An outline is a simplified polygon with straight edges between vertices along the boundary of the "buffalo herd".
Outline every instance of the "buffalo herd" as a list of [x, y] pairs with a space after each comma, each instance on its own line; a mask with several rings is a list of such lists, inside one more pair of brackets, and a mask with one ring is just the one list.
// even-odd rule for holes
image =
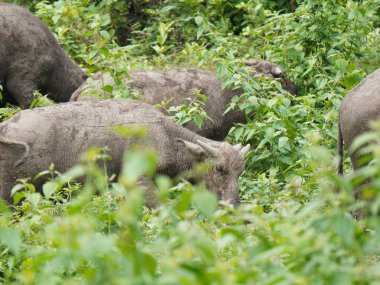
[[[11, 104], [20, 106], [23, 110], [13, 117], [0, 124], [0, 198], [11, 202], [11, 191], [19, 179], [29, 177], [49, 168], [52, 163], [58, 171], [66, 171], [77, 163], [81, 153], [91, 146], [106, 147], [110, 150], [111, 160], [107, 167], [109, 175], [121, 173], [123, 152], [141, 145], [157, 153], [157, 173], [175, 177], [189, 170], [197, 163], [208, 161], [212, 166], [202, 174], [206, 186], [222, 200], [230, 201], [234, 206], [240, 203], [237, 179], [244, 170], [244, 159], [251, 146], [233, 145], [223, 141], [234, 124], [246, 122], [246, 114], [241, 110], [225, 111], [233, 99], [245, 93], [242, 88], [223, 88], [222, 83], [213, 72], [196, 69], [179, 69], [168, 71], [129, 71], [129, 78], [124, 78], [123, 84], [141, 95], [141, 100], [111, 99], [111, 93], [100, 98], [93, 94], [88, 94], [88, 90], [104, 90], [104, 85], [115, 85], [113, 77], [106, 73], [87, 75], [64, 51], [48, 28], [35, 15], [15, 4], [0, 4], [0, 84], [2, 88], [0, 107]], [[369, 122], [380, 117], [380, 81], [380, 68], [363, 80], [359, 85], [346, 95], [340, 108], [338, 146], [340, 158], [343, 152], [343, 140], [348, 149], [356, 137], [369, 130]], [[183, 98], [196, 99], [199, 93], [205, 95], [204, 109], [208, 117], [200, 128], [192, 120], [181, 126], [176, 124], [166, 116], [167, 112], [152, 106], [165, 101], [170, 107], [188, 103]], [[266, 60], [248, 60], [243, 62], [250, 71], [248, 76], [257, 77], [277, 78], [283, 89], [292, 94], [297, 95], [297, 87], [277, 64]], [[131, 127], [145, 127], [148, 136], [141, 138], [120, 136], [111, 129], [120, 125]], [[60, 104], [28, 110], [34, 98], [34, 91], [40, 92]], [[145, 177], [141, 177], [149, 206], [156, 206], [155, 195], [149, 195], [152, 187]], [[359, 167], [358, 158], [355, 153], [349, 153], [354, 169]], [[34, 182], [40, 189], [43, 178]], [[342, 161], [338, 168], [342, 173]]]

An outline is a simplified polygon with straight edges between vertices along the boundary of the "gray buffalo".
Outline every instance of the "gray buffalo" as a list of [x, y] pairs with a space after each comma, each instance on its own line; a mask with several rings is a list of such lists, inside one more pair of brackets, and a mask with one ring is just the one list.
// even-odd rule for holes
[[[109, 174], [119, 174], [122, 166], [122, 155], [125, 150], [142, 143], [155, 150], [158, 155], [157, 173], [175, 177], [180, 174], [191, 169], [196, 162], [209, 161], [215, 166], [203, 174], [207, 187], [218, 195], [220, 199], [229, 201], [234, 204], [239, 204], [238, 184], [237, 180], [244, 168], [244, 158], [249, 149], [249, 145], [243, 147], [239, 144], [233, 146], [225, 142], [217, 142], [202, 137], [174, 123], [166, 116], [151, 105], [134, 100], [116, 99], [112, 100], [62, 103], [53, 106], [21, 111], [12, 118], [0, 124], [0, 194], [3, 199], [10, 200], [11, 189], [15, 184], [16, 179], [30, 177], [48, 168], [53, 162], [57, 171], [65, 171], [77, 163], [79, 155], [91, 146], [108, 147], [112, 158], [108, 165]], [[131, 126], [143, 126], [147, 128], [148, 138], [142, 142], [135, 138], [122, 137], [111, 131], [111, 127], [120, 125]]]
[[345, 96], [341, 104], [339, 115], [338, 153], [340, 157], [339, 168], [339, 173], [343, 174], [343, 164], [342, 160], [343, 154], [343, 142], [345, 143], [347, 150], [349, 150], [349, 155], [354, 169], [358, 169], [360, 166], [360, 160], [357, 154], [357, 151], [354, 152], [350, 151], [350, 148], [355, 138], [364, 133], [370, 130], [369, 122], [380, 119], [380, 69], [378, 69], [369, 75], [357, 86]]
[[85, 80], [87, 76], [66, 54], [47, 27], [36, 17], [31, 13], [23, 8], [15, 5], [3, 3], [0, 8], [0, 84], [3, 88], [3, 98], [0, 102], [0, 107], [3, 107], [7, 102], [20, 106], [25, 109], [29, 107], [33, 100], [33, 93], [37, 90], [57, 102], [65, 102], [69, 101], [71, 95]]
[[[244, 112], [239, 110], [232, 110], [224, 114], [227, 107], [233, 97], [243, 95], [244, 89], [222, 89], [222, 83], [213, 72], [195, 69], [179, 69], [168, 71], [130, 71], [130, 82], [125, 79], [130, 88], [137, 91], [143, 95], [143, 101], [150, 104], [158, 104], [164, 101], [168, 101], [167, 106], [176, 106], [189, 103], [182, 98], [195, 98], [198, 91], [207, 96], [207, 100], [203, 108], [211, 119], [206, 119], [200, 130], [193, 121], [185, 123], [183, 126], [202, 136], [216, 140], [223, 140], [227, 135], [232, 126], [237, 123], [245, 123], [246, 120]], [[284, 72], [279, 66], [272, 62], [263, 60], [253, 60], [244, 62], [249, 66], [254, 66], [252, 76], [261, 76], [273, 78], [279, 78], [283, 88], [293, 94], [297, 94], [297, 87], [287, 77]], [[70, 101], [96, 100], [96, 96], [85, 96], [86, 90], [91, 89], [99, 90], [105, 85], [114, 85], [113, 78], [108, 74], [103, 75], [97, 74], [76, 91], [75, 91]]]

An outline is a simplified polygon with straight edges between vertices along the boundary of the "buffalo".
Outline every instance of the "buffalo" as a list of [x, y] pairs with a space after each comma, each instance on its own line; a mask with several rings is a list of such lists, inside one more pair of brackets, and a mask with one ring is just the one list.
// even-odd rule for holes
[[[22, 111], [12, 118], [0, 124], [0, 197], [10, 202], [11, 190], [18, 179], [30, 177], [48, 168], [52, 162], [56, 170], [65, 171], [76, 164], [81, 153], [91, 146], [106, 147], [110, 150], [111, 161], [107, 163], [109, 175], [119, 174], [122, 167], [123, 151], [142, 144], [156, 152], [158, 156], [157, 167], [157, 173], [175, 177], [191, 169], [194, 164], [199, 162], [208, 161], [215, 166], [203, 174], [206, 185], [209, 189], [217, 194], [220, 199], [229, 201], [234, 204], [240, 203], [237, 180], [244, 169], [244, 159], [249, 149], [249, 145], [243, 147], [239, 144], [233, 146], [228, 143], [213, 141], [200, 136], [183, 127], [176, 124], [169, 118], [151, 105], [134, 100], [115, 99], [111, 100], [61, 103], [51, 106]], [[123, 125], [130, 127], [141, 126], [147, 128], [147, 140], [129, 137], [122, 137], [111, 130], [112, 127]]]

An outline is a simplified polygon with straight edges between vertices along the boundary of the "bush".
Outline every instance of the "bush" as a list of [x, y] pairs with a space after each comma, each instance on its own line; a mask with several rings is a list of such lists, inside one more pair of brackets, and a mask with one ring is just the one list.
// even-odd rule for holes
[[[87, 155], [87, 160], [62, 177], [51, 169], [45, 172], [53, 178], [43, 186], [42, 193], [36, 192], [29, 180], [21, 181], [15, 199], [25, 199], [10, 212], [4, 204], [0, 205], [4, 214], [0, 217], [0, 282], [7, 284], [117, 284], [132, 283], [165, 284], [208, 284], [212, 283], [245, 284], [377, 284], [379, 277], [379, 177], [378, 147], [372, 147], [375, 159], [365, 170], [343, 177], [337, 177], [335, 164], [338, 110], [342, 97], [370, 72], [379, 67], [379, 4], [378, 0], [348, 1], [274, 1], [268, 0], [222, 1], [117, 1], [58, 0], [25, 2], [49, 26], [68, 53], [90, 73], [97, 71], [110, 72], [117, 81], [131, 69], [168, 69], [184, 66], [215, 70], [227, 88], [243, 88], [245, 92], [240, 98], [234, 98], [229, 108], [245, 110], [248, 124], [234, 126], [226, 140], [233, 142], [250, 143], [253, 147], [246, 160], [246, 169], [240, 180], [240, 189], [243, 205], [236, 210], [227, 205], [219, 205], [214, 196], [201, 187], [182, 182], [176, 185], [163, 176], [156, 180], [162, 205], [153, 211], [143, 207], [144, 197], [130, 177], [123, 177], [117, 182], [109, 180], [93, 161], [98, 154], [92, 149]], [[266, 59], [276, 61], [298, 85], [300, 96], [295, 97], [284, 91], [276, 80], [251, 78], [241, 59]], [[201, 102], [196, 101], [191, 107], [179, 106], [173, 117], [180, 122], [206, 116], [202, 113]], [[368, 182], [365, 189], [367, 200], [357, 202], [353, 197], [354, 190], [365, 178]], [[68, 179], [84, 173], [90, 178], [86, 185], [79, 185]], [[7, 119], [19, 110], [9, 108], [0, 110], [0, 120]], [[364, 209], [369, 217], [360, 221], [354, 220], [350, 214]], [[130, 155], [127, 164], [140, 165], [141, 157]], [[346, 173], [350, 171], [350, 164], [345, 162]]]

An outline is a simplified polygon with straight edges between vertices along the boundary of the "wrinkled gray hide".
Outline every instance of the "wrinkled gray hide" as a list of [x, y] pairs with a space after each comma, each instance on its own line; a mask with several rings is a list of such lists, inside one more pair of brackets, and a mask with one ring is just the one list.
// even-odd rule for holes
[[344, 141], [354, 168], [355, 169], [359, 168], [359, 161], [357, 155], [349, 151], [353, 141], [358, 136], [370, 130], [369, 122], [380, 119], [380, 69], [377, 69], [376, 71], [369, 75], [357, 86], [345, 96], [341, 104], [339, 115], [339, 125], [338, 148], [338, 152], [340, 156], [339, 169], [339, 173], [343, 173], [342, 157], [343, 155], [343, 141]]
[[71, 95], [84, 81], [86, 77], [85, 73], [71, 60], [60, 46], [53, 35], [43, 23], [31, 13], [23, 8], [12, 4], [0, 4], [0, 83], [3, 87], [4, 99], [0, 103], [0, 107], [4, 107], [6, 102], [21, 106], [23, 108], [28, 108], [33, 100], [33, 92], [38, 90], [43, 94], [48, 94], [48, 97], [57, 102], [65, 102], [69, 101]]
[[[227, 135], [232, 126], [237, 123], [243, 123], [246, 121], [244, 111], [232, 110], [223, 115], [224, 112], [231, 100], [235, 96], [239, 96], [245, 92], [241, 89], [229, 89], [223, 90], [221, 82], [214, 73], [208, 71], [192, 69], [179, 69], [175, 70], [161, 72], [153, 71], [132, 71], [129, 73], [131, 80], [128, 84], [131, 88], [144, 95], [144, 101], [150, 104], [158, 104], [164, 101], [171, 100], [167, 106], [176, 106], [189, 103], [185, 98], [194, 98], [197, 91], [208, 96], [204, 109], [212, 121], [206, 118], [200, 130], [193, 121], [185, 123], [184, 126], [202, 136], [216, 140], [223, 140]], [[255, 70], [251, 76], [261, 76], [279, 78], [284, 89], [295, 95], [297, 91], [296, 86], [289, 80], [279, 66], [269, 61], [259, 60], [245, 61], [248, 66], [254, 66]], [[96, 96], [80, 96], [86, 89], [93, 88], [100, 90], [103, 85], [113, 85], [114, 81], [109, 74], [103, 75], [98, 74], [86, 83], [73, 94], [71, 101], [96, 100]]]
[[239, 145], [232, 146], [224, 142], [217, 142], [206, 139], [176, 124], [151, 105], [132, 100], [115, 99], [91, 102], [73, 102], [60, 104], [52, 106], [22, 111], [12, 118], [0, 124], [0, 194], [3, 199], [10, 200], [10, 192], [17, 178], [32, 177], [36, 174], [48, 168], [53, 162], [57, 171], [65, 171], [78, 162], [78, 156], [91, 146], [109, 147], [112, 159], [108, 164], [109, 174], [119, 174], [121, 169], [123, 151], [136, 143], [143, 143], [135, 138], [129, 138], [121, 137], [110, 130], [112, 126], [120, 125], [133, 126], [146, 126], [149, 140], [143, 142], [148, 146], [156, 151], [158, 155], [158, 173], [174, 177], [190, 169], [194, 163], [206, 160], [216, 161], [216, 167], [204, 174], [207, 187], [218, 195], [220, 199], [229, 200], [235, 204], [239, 204], [239, 197], [237, 180], [244, 168], [244, 157], [248, 151], [249, 145], [243, 148]]

